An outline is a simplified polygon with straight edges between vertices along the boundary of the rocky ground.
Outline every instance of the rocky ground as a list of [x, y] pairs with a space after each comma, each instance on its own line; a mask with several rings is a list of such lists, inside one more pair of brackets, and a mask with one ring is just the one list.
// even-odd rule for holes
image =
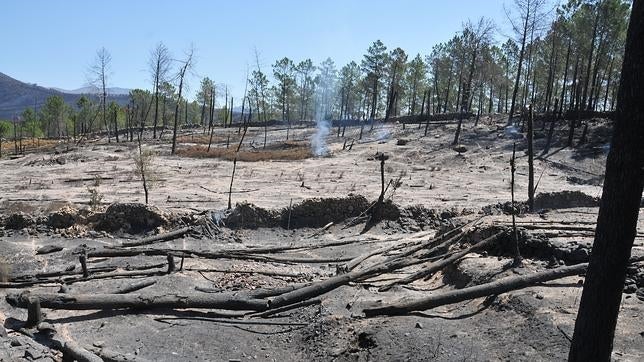
[[[583, 284], [583, 275], [568, 277], [492, 297], [475, 299], [399, 316], [364, 317], [364, 308], [465, 288], [506, 277], [519, 276], [587, 261], [591, 246], [610, 130], [604, 120], [590, 121], [588, 141], [571, 149], [557, 143], [535, 163], [538, 182], [535, 213], [526, 212], [527, 166], [524, 137], [498, 117], [465, 126], [460, 153], [451, 148], [454, 124], [430, 125], [427, 136], [417, 125], [377, 124], [373, 130], [356, 127], [346, 128], [345, 138], [337, 137], [335, 128], [326, 138], [330, 154], [298, 160], [238, 162], [232, 196], [233, 210], [226, 210], [232, 162], [213, 158], [192, 158], [169, 155], [168, 139], [145, 144], [158, 153], [153, 161], [155, 176], [148, 207], [143, 204], [142, 184], [133, 171], [134, 144], [98, 140], [79, 145], [60, 144], [55, 148], [0, 161], [0, 270], [3, 294], [52, 292], [64, 295], [110, 293], [146, 280], [155, 283], [134, 293], [142, 295], [224, 295], [310, 284], [341, 275], [356, 257], [372, 253], [355, 270], [377, 265], [404, 249], [462, 225], [472, 225], [461, 239], [443, 252], [454, 253], [511, 226], [509, 159], [515, 142], [518, 150], [516, 185], [520, 251], [524, 256], [523, 267], [512, 268], [513, 242], [507, 235], [422, 280], [383, 288], [430, 265], [426, 262], [352, 282], [321, 295], [317, 303], [263, 317], [235, 311], [176, 308], [129, 310], [68, 310], [43, 308], [45, 324], [26, 329], [27, 311], [0, 300], [0, 360], [62, 360], [52, 341], [71, 341], [104, 356], [110, 351], [116, 360], [267, 360], [394, 360], [565, 360]], [[630, 265], [615, 339], [614, 360], [635, 361], [644, 359], [644, 263]], [[144, 245], [148, 255], [92, 258], [92, 251], [105, 251], [151, 236], [186, 228], [179, 238]], [[380, 193], [380, 163], [374, 159], [377, 151], [390, 156], [385, 165], [388, 200], [376, 223], [370, 223], [372, 205]], [[262, 150], [263, 129], [250, 129], [243, 148], [250, 152]], [[269, 147], [280, 148], [287, 131], [273, 126], [268, 133]], [[291, 140], [307, 142], [316, 129], [303, 127], [289, 131]], [[643, 217], [632, 255], [644, 257]], [[175, 260], [177, 270], [167, 274], [167, 251], [187, 257]], [[218, 130], [216, 148], [225, 148], [228, 132], [235, 138], [235, 130]], [[83, 278], [78, 258], [87, 252], [90, 278]], [[197, 145], [199, 134], [186, 133], [180, 148]], [[545, 139], [538, 123], [535, 147], [540, 154]], [[566, 129], [560, 129], [556, 137], [564, 139]]]

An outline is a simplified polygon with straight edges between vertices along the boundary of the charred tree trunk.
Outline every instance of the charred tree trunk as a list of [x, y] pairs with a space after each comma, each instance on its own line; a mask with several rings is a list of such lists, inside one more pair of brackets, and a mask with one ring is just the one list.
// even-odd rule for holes
[[644, 46], [644, 0], [634, 0], [627, 37], [612, 140], [607, 162], [604, 184], [592, 253], [582, 295], [569, 357], [569, 361], [610, 360], [615, 330], [628, 262], [635, 237], [644, 181], [644, 127]]
[[596, 8], [596, 14], [593, 27], [593, 31], [592, 35], [591, 42], [589, 49], [588, 61], [586, 69], [586, 75], [584, 79], [584, 85], [583, 94], [581, 102], [581, 107], [578, 109], [590, 109], [587, 103], [587, 99], [590, 80], [593, 56], [595, 45], [595, 39], [597, 35], [598, 23], [599, 23], [600, 11]]
[[517, 74], [513, 91], [510, 109], [508, 116], [508, 124], [512, 123], [512, 117], [515, 110], [516, 100], [518, 91], [522, 68], [526, 41], [528, 30], [528, 24], [530, 16], [530, 7], [528, 7], [523, 29], [522, 40], [519, 55], [517, 70]]
[[533, 138], [534, 133], [533, 126], [533, 109], [531, 104], [528, 109], [527, 124], [527, 135], [528, 169], [528, 206], [530, 211], [534, 211], [534, 161]]
[[[560, 113], [564, 108], [565, 96], [566, 90], [566, 86], [568, 73], [569, 63], [571, 51], [571, 45], [572, 41], [573, 40], [569, 39], [567, 52], [564, 71], [564, 75], [561, 95], [560, 102], [559, 107], [560, 105]], [[556, 107], [555, 105], [555, 111], [557, 111]]]

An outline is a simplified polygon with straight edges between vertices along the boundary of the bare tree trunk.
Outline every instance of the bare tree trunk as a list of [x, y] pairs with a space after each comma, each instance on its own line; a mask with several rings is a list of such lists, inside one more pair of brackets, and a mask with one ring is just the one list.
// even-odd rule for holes
[[614, 336], [628, 263], [635, 236], [644, 182], [644, 119], [644, 46], [644, 0], [635, 0], [633, 4], [627, 36], [611, 146], [607, 161], [604, 184], [592, 253], [586, 277], [568, 361], [610, 360]]
[[527, 135], [528, 169], [528, 206], [530, 211], [534, 211], [534, 161], [533, 138], [534, 133], [533, 128], [533, 109], [531, 104], [528, 109], [527, 124]]
[[193, 52], [191, 51], [186, 60], [179, 73], [179, 86], [178, 90], [177, 103], [175, 109], [175, 116], [173, 129], [173, 133], [171, 154], [174, 155], [176, 152], [176, 140], [178, 128], [179, 114], [179, 107], [181, 100], [182, 93], [185, 74], [188, 68], [191, 67], [192, 59]]
[[515, 251], [513, 266], [521, 266], [522, 260], [518, 244], [518, 235], [516, 225], [516, 217], [517, 209], [515, 205], [514, 189], [515, 183], [516, 161], [516, 142], [513, 145], [512, 157], [510, 162], [511, 174], [511, 195], [512, 217], [512, 232]]
[[607, 109], [607, 103], [610, 86], [611, 85], [612, 73], [614, 58], [611, 58], [610, 64], [607, 73], [607, 82], [604, 100], [603, 105], [603, 110], [606, 111]]
[[519, 55], [519, 59], [517, 69], [517, 74], [514, 87], [510, 109], [508, 117], [508, 124], [512, 123], [512, 117], [515, 110], [516, 99], [518, 91], [522, 68], [526, 41], [528, 29], [528, 25], [530, 16], [530, 8], [528, 5], [526, 17], [524, 23], [521, 45]]
[[[586, 75], [584, 81], [584, 85], [583, 94], [581, 102], [581, 107], [579, 107], [579, 110], [585, 109], [589, 109], [587, 103], [587, 98], [591, 72], [593, 56], [595, 45], [595, 39], [597, 35], [598, 24], [599, 22], [600, 13], [599, 9], [595, 8], [596, 13], [591, 41], [589, 49], [588, 61], [586, 69]], [[599, 5], [595, 5], [596, 8]]]
[[[560, 106], [560, 113], [564, 108], [565, 96], [567, 79], [569, 67], [569, 63], [571, 51], [571, 45], [572, 41], [573, 40], [569, 39], [565, 65], [564, 71], [564, 75], [562, 87], [561, 98], [559, 106]], [[556, 108], [555, 111], [557, 111]]]
[[446, 89], [446, 93], [443, 108], [443, 113], [447, 112], [447, 110], [451, 85], [453, 74], [453, 66], [454, 62], [450, 62], [450, 69], [448, 73], [449, 74], [448, 79], [448, 81]]

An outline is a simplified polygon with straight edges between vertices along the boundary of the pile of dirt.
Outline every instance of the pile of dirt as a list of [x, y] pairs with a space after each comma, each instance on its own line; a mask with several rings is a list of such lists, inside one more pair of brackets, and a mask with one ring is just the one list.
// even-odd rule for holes
[[4, 220], [4, 228], [10, 230], [20, 230], [26, 228], [35, 224], [36, 220], [32, 215], [26, 214], [22, 212], [18, 212], [10, 215]]
[[[580, 207], [595, 207], [599, 206], [599, 198], [588, 195], [580, 191], [571, 191], [565, 190], [565, 191], [542, 193], [537, 194], [534, 201], [536, 210], [573, 208]], [[511, 201], [487, 205], [482, 208], [482, 213], [486, 215], [495, 215], [502, 214], [511, 215], [513, 210]], [[527, 201], [515, 201], [515, 214], [518, 215], [529, 212]]]
[[[292, 206], [277, 210], [267, 210], [249, 203], [239, 203], [233, 209], [218, 213], [214, 223], [221, 224], [233, 229], [247, 228], [252, 229], [263, 227], [318, 228], [326, 225], [331, 222], [338, 223], [361, 216], [369, 216], [374, 208], [365, 213], [371, 204], [364, 196], [350, 194], [346, 197], [334, 198], [318, 198], [308, 199]], [[380, 211], [380, 220], [398, 220], [401, 216], [401, 209], [389, 201], [384, 203]]]
[[94, 228], [99, 231], [105, 231], [110, 232], [123, 231], [131, 234], [135, 234], [149, 231], [160, 226], [166, 226], [169, 222], [167, 216], [158, 208], [138, 203], [116, 203], [109, 206], [104, 213], [95, 214], [90, 221], [95, 222]]
[[528, 206], [527, 202], [519, 202], [515, 201], [514, 210], [510, 201], [502, 203], [498, 203], [484, 206], [482, 209], [482, 213], [485, 215], [501, 215], [499, 214], [511, 215], [513, 212], [517, 215], [523, 214], [528, 212]]
[[244, 202], [244, 203], [237, 203], [233, 209], [226, 212], [218, 217], [218, 224], [220, 223], [232, 229], [241, 229], [245, 228], [252, 229], [256, 229], [262, 227], [275, 227], [278, 223], [278, 213], [274, 211], [270, 211], [259, 207], [253, 204]]
[[[281, 210], [280, 224], [284, 227], [288, 227], [290, 218], [290, 227], [294, 228], [311, 227], [321, 227], [331, 222], [337, 223], [358, 216], [366, 210], [369, 206], [369, 201], [363, 196], [350, 194], [346, 197], [340, 198], [315, 198], [306, 200], [289, 208]], [[388, 210], [387, 214], [390, 215], [392, 210]]]
[[535, 198], [535, 209], [539, 210], [542, 209], [557, 209], [581, 207], [595, 207], [599, 206], [599, 198], [588, 195], [580, 191], [569, 191], [564, 191], [547, 193], [539, 193]]
[[76, 224], [79, 218], [79, 214], [78, 210], [70, 207], [63, 207], [57, 211], [50, 213], [47, 217], [47, 224], [50, 228], [55, 229], [63, 229], [68, 228]]
[[429, 209], [422, 205], [413, 205], [400, 210], [400, 215], [398, 220], [401, 225], [409, 230], [413, 231], [424, 230], [428, 228], [433, 229], [439, 229], [450, 224], [450, 219], [459, 216], [469, 214], [472, 212], [468, 210], [448, 209], [443, 210]]

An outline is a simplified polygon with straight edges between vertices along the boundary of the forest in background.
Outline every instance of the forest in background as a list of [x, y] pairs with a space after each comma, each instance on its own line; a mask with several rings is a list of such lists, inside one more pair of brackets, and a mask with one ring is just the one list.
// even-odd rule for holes
[[[194, 100], [186, 99], [185, 86], [193, 64], [194, 51], [190, 50], [177, 60], [163, 43], [158, 43], [150, 53], [147, 67], [153, 81], [149, 89], [135, 89], [130, 92], [130, 102], [124, 107], [111, 100], [106, 91], [93, 96], [83, 96], [73, 105], [66, 104], [60, 96], [50, 96], [40, 109], [28, 108], [14, 120], [0, 122], [0, 137], [72, 137], [100, 131], [115, 135], [119, 130], [153, 126], [155, 130], [172, 124], [211, 127], [230, 124], [242, 117], [255, 122], [348, 119], [360, 120], [381, 119], [409, 115], [462, 112], [515, 114], [529, 104], [538, 112], [576, 110], [609, 111], [614, 109], [631, 2], [627, 0], [571, 0], [553, 9], [546, 0], [516, 0], [506, 8], [508, 22], [513, 30], [505, 42], [497, 43], [498, 27], [488, 19], [468, 20], [451, 39], [433, 46], [429, 54], [410, 55], [400, 48], [391, 48], [377, 40], [369, 46], [362, 59], [339, 66], [330, 57], [316, 65], [311, 59], [293, 60], [286, 57], [277, 60], [269, 67], [262, 67], [256, 54], [254, 65], [249, 68], [243, 100], [231, 98], [226, 85], [215, 83], [216, 76], [201, 78]], [[111, 71], [111, 57], [107, 49], [100, 48], [87, 74], [93, 86], [107, 90]]]

